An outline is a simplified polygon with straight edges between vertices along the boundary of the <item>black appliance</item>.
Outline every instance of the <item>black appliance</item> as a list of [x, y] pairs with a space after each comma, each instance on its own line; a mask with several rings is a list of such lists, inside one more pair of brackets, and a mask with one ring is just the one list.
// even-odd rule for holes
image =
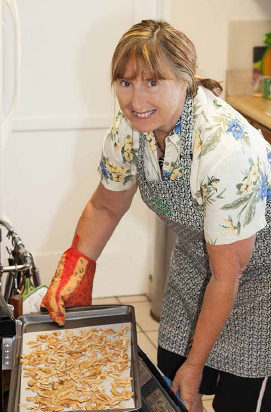
[[[14, 316], [14, 307], [8, 304], [14, 295], [14, 291], [18, 290], [20, 283], [24, 282], [25, 276], [29, 276], [35, 286], [41, 285], [40, 276], [38, 270], [35, 266], [32, 255], [26, 249], [21, 239], [11, 225], [7, 222], [0, 219], [0, 225], [7, 230], [7, 236], [13, 248], [8, 249], [9, 256], [8, 260], [9, 266], [4, 267], [2, 263], [2, 255], [1, 251], [2, 239], [2, 230], [0, 226], [0, 350], [1, 361], [2, 361], [0, 376], [0, 412], [6, 411], [9, 392], [10, 378], [10, 374], [13, 367], [15, 357], [14, 351], [16, 339], [20, 337], [22, 324], [20, 320], [16, 320]], [[2, 288], [2, 279], [4, 274], [7, 274], [4, 291]]]
[[9, 306], [5, 301], [3, 297], [0, 292], [0, 339], [1, 359], [2, 363], [0, 380], [1, 390], [0, 411], [4, 412], [6, 409], [8, 390], [7, 385], [9, 385], [9, 372], [12, 369], [14, 361], [14, 353], [15, 341], [16, 337], [20, 336], [21, 332], [21, 322], [15, 319], [13, 315], [12, 310]]

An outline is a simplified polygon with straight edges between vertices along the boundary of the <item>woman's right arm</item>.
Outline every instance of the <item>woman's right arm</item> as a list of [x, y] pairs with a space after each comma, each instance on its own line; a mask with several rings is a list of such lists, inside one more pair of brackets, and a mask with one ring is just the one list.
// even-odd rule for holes
[[42, 301], [41, 306], [47, 309], [52, 319], [60, 325], [64, 325], [65, 321], [65, 307], [72, 307], [92, 304], [92, 289], [96, 266], [96, 261], [122, 217], [129, 208], [138, 185], [133, 185], [130, 189], [121, 191], [111, 191], [107, 189], [100, 183], [97, 189], [90, 200], [87, 204], [79, 220], [76, 230], [73, 245], [66, 251], [62, 255], [55, 273], [47, 292]]
[[133, 185], [130, 189], [121, 191], [112, 191], [105, 188], [101, 182], [86, 206], [79, 220], [75, 234], [75, 239], [79, 234], [79, 240], [77, 244], [76, 249], [91, 259], [95, 261], [97, 260], [116, 227], [123, 216], [128, 210], [131, 204], [134, 195], [137, 189], [137, 184]]

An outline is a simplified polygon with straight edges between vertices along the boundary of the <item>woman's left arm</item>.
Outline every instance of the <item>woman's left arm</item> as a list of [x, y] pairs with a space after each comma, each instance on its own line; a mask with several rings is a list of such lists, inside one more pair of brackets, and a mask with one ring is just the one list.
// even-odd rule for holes
[[203, 368], [211, 350], [224, 326], [232, 310], [238, 289], [239, 280], [250, 259], [254, 244], [255, 235], [247, 239], [224, 245], [213, 245], [207, 244], [207, 249], [209, 257], [209, 263], [212, 276], [206, 289], [202, 307], [195, 331], [191, 349], [186, 361], [178, 371], [172, 384], [172, 388], [176, 393], [179, 389], [181, 397], [186, 404], [189, 410], [197, 396], [202, 374]]

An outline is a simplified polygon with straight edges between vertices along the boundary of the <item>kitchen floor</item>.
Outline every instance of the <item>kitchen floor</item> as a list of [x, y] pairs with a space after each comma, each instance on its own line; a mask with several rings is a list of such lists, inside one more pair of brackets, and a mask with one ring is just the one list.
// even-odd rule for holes
[[[97, 299], [93, 299], [93, 305], [108, 304], [131, 304], [135, 309], [137, 326], [137, 330], [138, 344], [147, 355], [154, 364], [156, 364], [157, 343], [158, 335], [158, 331], [159, 323], [152, 319], [150, 315], [151, 303], [148, 299], [146, 295], [136, 295], [132, 296], [125, 296], [106, 298]], [[213, 396], [203, 396], [203, 402], [204, 412], [213, 412], [212, 403]]]

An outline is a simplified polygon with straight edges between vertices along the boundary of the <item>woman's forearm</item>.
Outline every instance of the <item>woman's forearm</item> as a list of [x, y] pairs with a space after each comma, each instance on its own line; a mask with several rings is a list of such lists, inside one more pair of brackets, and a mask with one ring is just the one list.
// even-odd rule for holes
[[121, 219], [121, 216], [112, 215], [108, 209], [104, 208], [96, 208], [89, 200], [79, 220], [75, 233], [75, 238], [78, 234], [80, 238], [77, 247], [78, 250], [90, 258], [95, 261], [97, 260], [116, 227]]
[[222, 280], [212, 276], [206, 290], [202, 307], [195, 331], [191, 350], [187, 359], [188, 363], [197, 368], [203, 368], [206, 361], [212, 348], [224, 326], [232, 310], [237, 293], [238, 290], [239, 278], [236, 278], [236, 281]]
[[79, 241], [76, 247], [79, 251], [95, 261], [97, 260], [121, 219], [129, 209], [134, 195], [137, 189], [137, 185], [134, 185], [127, 190], [119, 191], [112, 191], [107, 189], [100, 183], [87, 204], [79, 220], [75, 233], [75, 237], [79, 235]]
[[230, 314], [232, 310], [238, 290], [239, 280], [248, 264], [254, 245], [255, 235], [249, 238], [232, 243], [223, 245], [211, 245], [207, 243], [207, 249], [209, 257], [209, 263], [212, 276], [206, 289], [202, 307], [195, 331], [192, 346], [187, 360], [193, 366], [197, 368], [203, 368], [210, 353]]

